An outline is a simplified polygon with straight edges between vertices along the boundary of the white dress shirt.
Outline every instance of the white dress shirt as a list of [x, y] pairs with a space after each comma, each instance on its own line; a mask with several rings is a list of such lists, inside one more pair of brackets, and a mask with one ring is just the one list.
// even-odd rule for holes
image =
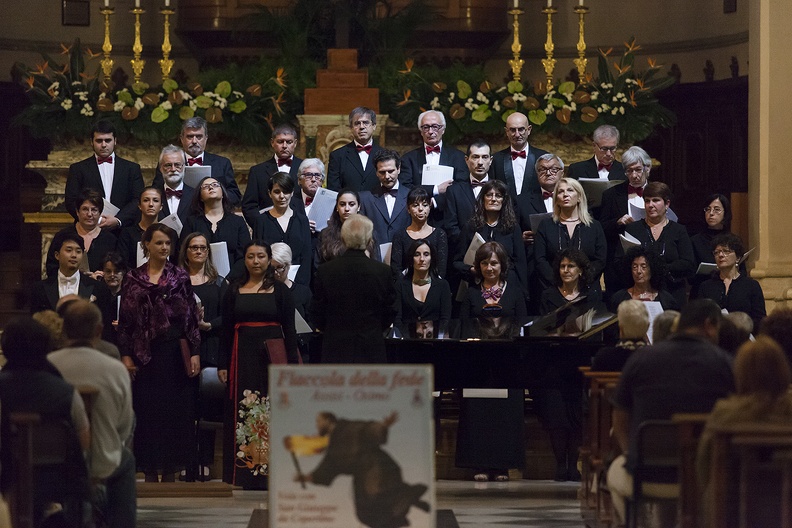
[[[526, 165], [526, 158], [521, 157], [517, 157], [512, 160], [512, 166], [514, 177], [516, 190], [516, 194], [519, 195], [522, 190], [523, 183]], [[527, 156], [528, 145], [521, 151], [517, 151], [512, 149], [511, 152], [520, 152], [525, 151]]]
[[[472, 187], [475, 198], [477, 199], [481, 191], [482, 187], [483, 186], [474, 186]], [[488, 182], [490, 178], [486, 175], [480, 180], [478, 180], [482, 183]], [[472, 186], [473, 182], [476, 181], [471, 175], [470, 180]]]
[[[174, 196], [169, 197], [168, 198], [166, 194], [166, 198], [168, 205], [169, 210], [171, 214], [177, 213], [180, 204], [181, 198]], [[174, 190], [175, 191], [183, 190], [184, 186], [183, 179]], [[169, 188], [166, 183], [165, 187], [166, 191]]]
[[[98, 164], [98, 167], [102, 183], [105, 198], [109, 201], [111, 196], [114, 175], [115, 153], [113, 152], [110, 156], [112, 163], [104, 163]], [[98, 161], [98, 156], [95, 157]]]
[[[394, 207], [395, 207], [396, 197], [391, 195], [390, 193], [385, 193], [384, 196], [385, 201], [388, 212], [389, 218], [391, 218], [393, 213]], [[391, 191], [396, 191], [399, 187], [399, 181], [397, 180]]]
[[70, 277], [65, 276], [59, 269], [58, 272], [58, 284], [59, 298], [63, 297], [70, 294], [78, 294], [80, 281], [80, 274], [79, 270], [75, 271]]
[[[364, 150], [360, 150], [357, 152], [361, 162], [362, 166], [365, 170], [370, 154]], [[373, 148], [373, 140], [362, 146], [366, 146], [371, 145]], [[361, 146], [358, 142], [354, 142], [355, 147]]]

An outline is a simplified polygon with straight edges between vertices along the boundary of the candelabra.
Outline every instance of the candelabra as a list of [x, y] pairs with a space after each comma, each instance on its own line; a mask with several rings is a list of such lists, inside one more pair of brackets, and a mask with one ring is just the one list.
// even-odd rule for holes
[[586, 47], [584, 36], [585, 20], [585, 16], [590, 9], [580, 3], [574, 7], [574, 11], [579, 17], [579, 37], [577, 45], [578, 58], [574, 59], [573, 61], [576, 66], [578, 71], [579, 83], [583, 84], [586, 79], [587, 58], [585, 57]]
[[170, 27], [169, 19], [171, 15], [175, 14], [175, 10], [167, 6], [161, 9], [161, 12], [164, 18], [164, 36], [163, 43], [161, 47], [163, 54], [163, 58], [158, 61], [161, 68], [163, 82], [168, 79], [172, 68], [174, 64], [173, 60], [168, 58], [172, 49], [169, 37]]
[[110, 17], [114, 12], [114, 8], [106, 6], [99, 11], [104, 17], [104, 40], [102, 48], [104, 54], [104, 58], [100, 62], [104, 77], [104, 82], [109, 83], [112, 72], [114, 61], [109, 57], [112, 50], [112, 46], [110, 38]]
[[546, 74], [547, 82], [547, 90], [549, 91], [553, 85], [553, 73], [556, 63], [556, 59], [553, 58], [554, 45], [552, 35], [552, 16], [557, 13], [557, 9], [549, 6], [541, 10], [547, 17], [547, 36], [544, 48], [546, 52], [547, 58], [541, 60]]
[[134, 7], [131, 11], [135, 16], [135, 37], [133, 49], [134, 58], [130, 60], [131, 65], [134, 73], [134, 82], [139, 83], [146, 62], [140, 58], [143, 50], [140, 32], [140, 16], [146, 11], [139, 7]]
[[519, 16], [523, 14], [523, 10], [515, 6], [515, 7], [507, 12], [513, 16], [513, 40], [511, 48], [514, 58], [508, 61], [512, 70], [514, 81], [521, 81], [521, 71], [524, 64], [524, 60], [520, 58], [521, 46], [519, 36]]

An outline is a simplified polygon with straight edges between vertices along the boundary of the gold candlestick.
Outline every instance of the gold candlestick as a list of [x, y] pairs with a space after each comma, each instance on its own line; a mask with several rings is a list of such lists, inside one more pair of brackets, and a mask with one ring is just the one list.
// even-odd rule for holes
[[553, 57], [554, 46], [552, 36], [552, 16], [557, 13], [557, 9], [552, 7], [547, 7], [541, 10], [547, 17], [547, 38], [544, 47], [547, 55], [547, 59], [542, 59], [542, 63], [546, 73], [547, 81], [547, 89], [549, 92], [553, 85], [553, 72], [557, 61]]
[[577, 68], [579, 77], [579, 83], [583, 84], [586, 79], [587, 58], [585, 57], [586, 47], [584, 36], [585, 21], [584, 18], [589, 10], [588, 6], [578, 5], [574, 7], [574, 11], [579, 17], [579, 39], [577, 44], [578, 58], [573, 60], [573, 61]]
[[521, 70], [525, 62], [520, 58], [521, 46], [519, 38], [519, 16], [525, 12], [521, 9], [517, 8], [513, 8], [507, 12], [513, 16], [513, 42], [511, 48], [514, 58], [508, 61], [511, 67], [513, 74], [514, 81], [521, 81]]
[[171, 70], [174, 64], [173, 60], [169, 59], [169, 55], [172, 49], [169, 37], [170, 27], [169, 17], [176, 13], [171, 7], [166, 7], [160, 10], [164, 18], [164, 36], [163, 43], [161, 47], [163, 54], [163, 58], [158, 61], [161, 68], [163, 82], [168, 79]]
[[104, 7], [99, 11], [104, 17], [104, 40], [102, 48], [104, 54], [104, 58], [100, 62], [104, 77], [105, 82], [109, 83], [114, 61], [109, 57], [112, 50], [112, 46], [110, 38], [110, 17], [114, 12], [114, 8], [110, 7]]
[[146, 12], [144, 9], [137, 7], [130, 10], [135, 16], [135, 38], [133, 48], [134, 58], [130, 60], [131, 65], [134, 73], [134, 82], [139, 83], [146, 62], [140, 58], [143, 50], [140, 33], [140, 15]]

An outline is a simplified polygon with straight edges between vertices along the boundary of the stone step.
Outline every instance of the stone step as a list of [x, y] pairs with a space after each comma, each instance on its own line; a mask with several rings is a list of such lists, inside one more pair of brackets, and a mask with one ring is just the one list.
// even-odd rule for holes
[[324, 69], [326, 70], [318, 70], [316, 73], [317, 88], [321, 89], [336, 88], [368, 88], [368, 74], [367, 70], [355, 70], [345, 71]]
[[309, 88], [304, 90], [304, 108], [305, 114], [326, 115], [347, 114], [354, 108], [361, 106], [370, 108], [379, 114], [379, 91], [374, 88], [360, 88], [352, 90], [345, 88]]

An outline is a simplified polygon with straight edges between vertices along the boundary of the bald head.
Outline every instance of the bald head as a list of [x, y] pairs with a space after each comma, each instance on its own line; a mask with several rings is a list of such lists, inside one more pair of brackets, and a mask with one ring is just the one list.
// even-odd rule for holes
[[92, 342], [100, 336], [103, 328], [102, 321], [102, 315], [100, 311], [94, 304], [83, 299], [79, 299], [69, 303], [63, 311], [63, 333], [66, 338], [73, 342]]
[[520, 151], [526, 148], [528, 142], [528, 138], [531, 132], [531, 126], [526, 115], [519, 112], [514, 112], [507, 117], [505, 128], [506, 134], [512, 149], [516, 151]]

